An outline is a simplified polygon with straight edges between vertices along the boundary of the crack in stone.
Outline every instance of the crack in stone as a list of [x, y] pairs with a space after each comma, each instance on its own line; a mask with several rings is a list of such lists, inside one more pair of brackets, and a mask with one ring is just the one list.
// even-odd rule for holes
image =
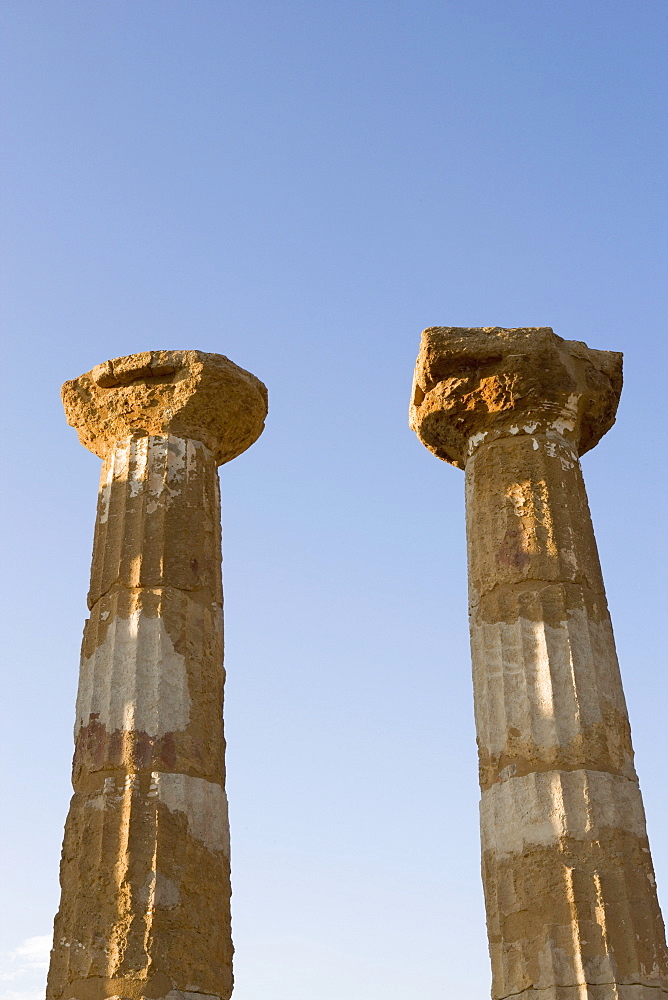
[[514, 591], [530, 590], [531, 586], [545, 588], [563, 586], [569, 586], [579, 588], [601, 598], [606, 598], [604, 588], [594, 589], [584, 578], [562, 579], [556, 579], [532, 578], [528, 577], [516, 582], [501, 582], [486, 590], [479, 593], [476, 601], [471, 601], [470, 610], [476, 610], [484, 598], [503, 590]]
[[638, 781], [637, 776], [631, 776], [620, 771], [601, 767], [591, 768], [581, 764], [572, 766], [552, 765], [538, 766], [519, 774], [509, 775], [503, 779], [498, 779], [481, 790], [485, 792], [499, 784], [503, 784], [514, 779], [524, 777], [528, 775], [557, 772], [564, 772], [571, 773], [579, 771], [585, 771], [589, 773], [601, 773], [623, 778], [637, 785]]
[[668, 995], [668, 989], [660, 985], [649, 985], [645, 983], [634, 982], [630, 983], [622, 983], [611, 981], [595, 983], [588, 982], [565, 985], [542, 987], [536, 987], [532, 986], [516, 993], [507, 994], [497, 1000], [509, 1000], [513, 997], [520, 997], [531, 992], [543, 992], [577, 988], [582, 986], [591, 987], [612, 986], [624, 988], [631, 987], [640, 987], [650, 990], [659, 990]]
[[[207, 590], [207, 586], [201, 586], [194, 588], [189, 588], [179, 587], [172, 584], [149, 585], [133, 587], [128, 585], [117, 579], [109, 588], [99, 595], [88, 609], [92, 613], [99, 602], [111, 594], [115, 587], [121, 587], [129, 593], [141, 595], [147, 592], [157, 594], [163, 591], [168, 590], [190, 594], [202, 592]], [[211, 599], [211, 604], [222, 610], [223, 606], [222, 602]]]
[[[186, 593], [196, 593], [208, 589], [206, 585], [201, 585], [194, 587], [179, 587], [173, 584], [163, 583], [164, 584], [138, 586], [134, 587], [126, 584], [121, 580], [117, 578], [110, 585], [107, 589], [96, 597], [94, 603], [89, 605], [89, 609], [92, 613], [98, 603], [112, 592], [117, 587], [121, 587], [125, 590], [132, 593], [140, 593], [148, 591], [152, 591], [156, 592], [166, 589], [170, 589]], [[222, 607], [221, 603], [213, 601], [217, 604]]]

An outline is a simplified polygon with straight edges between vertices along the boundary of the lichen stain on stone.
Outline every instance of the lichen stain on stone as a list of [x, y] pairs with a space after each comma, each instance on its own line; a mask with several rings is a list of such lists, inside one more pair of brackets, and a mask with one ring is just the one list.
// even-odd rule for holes
[[73, 766], [75, 781], [82, 773], [104, 769], [126, 767], [132, 770], [163, 767], [168, 770], [175, 767], [178, 759], [177, 748], [178, 734], [171, 732], [164, 733], [158, 736], [139, 730], [108, 729], [106, 725], [97, 718], [95, 714], [91, 714], [88, 724], [81, 727], [76, 739]]
[[523, 525], [516, 528], [507, 528], [497, 554], [497, 562], [502, 566], [523, 569], [530, 564], [530, 540], [527, 532]]

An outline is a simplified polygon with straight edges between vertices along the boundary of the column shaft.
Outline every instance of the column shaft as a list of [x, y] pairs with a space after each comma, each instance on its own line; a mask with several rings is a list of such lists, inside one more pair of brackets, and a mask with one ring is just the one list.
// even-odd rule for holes
[[116, 442], [104, 462], [100, 487], [89, 598], [90, 616], [84, 631], [75, 728], [74, 793], [67, 821], [61, 869], [62, 903], [56, 921], [47, 1000], [103, 1000], [107, 998], [190, 1000], [229, 998], [232, 988], [230, 922], [229, 836], [224, 784], [222, 595], [219, 491], [216, 458], [202, 442], [167, 433], [162, 435], [132, 434]]
[[641, 797], [634, 768], [629, 725], [592, 525], [578, 458], [571, 444], [556, 430], [530, 435], [521, 429], [477, 447], [466, 466], [471, 641], [480, 767], [483, 874], [493, 972], [492, 997], [542, 1000], [657, 1000], [668, 992], [668, 967]]

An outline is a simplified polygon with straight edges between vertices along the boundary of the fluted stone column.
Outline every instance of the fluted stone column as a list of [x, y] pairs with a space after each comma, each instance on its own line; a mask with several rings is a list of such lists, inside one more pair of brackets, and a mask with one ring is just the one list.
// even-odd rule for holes
[[228, 1000], [232, 991], [229, 848], [222, 715], [224, 681], [220, 513], [217, 466], [244, 452], [262, 432], [268, 399], [263, 383], [222, 356], [194, 351], [159, 351], [115, 359], [64, 385], [63, 398], [68, 421], [77, 429], [81, 442], [104, 460], [99, 495], [89, 599], [90, 616], [84, 632], [76, 712], [72, 802], [66, 824], [61, 867], [62, 903], [56, 919], [46, 1000]]
[[422, 443], [441, 459], [465, 470], [472, 657], [481, 790], [482, 867], [495, 1000], [667, 1000], [668, 961], [615, 646], [579, 458], [613, 425], [622, 382], [622, 356], [558, 338], [550, 328], [508, 329], [431, 328], [424, 332], [414, 380], [410, 420]]

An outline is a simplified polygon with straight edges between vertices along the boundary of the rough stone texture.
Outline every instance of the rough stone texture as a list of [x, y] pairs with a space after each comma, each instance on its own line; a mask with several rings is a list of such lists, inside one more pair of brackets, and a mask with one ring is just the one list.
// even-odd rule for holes
[[75, 724], [74, 793], [66, 825], [61, 868], [62, 898], [56, 921], [46, 1000], [228, 1000], [232, 990], [229, 849], [222, 714], [224, 684], [220, 512], [217, 466], [249, 447], [261, 432], [266, 412], [266, 388], [253, 376], [216, 354], [153, 352], [110, 361], [62, 387], [66, 413], [83, 443], [104, 459], [100, 485], [89, 598], [90, 617], [84, 631]]
[[548, 433], [567, 439], [580, 456], [592, 448], [613, 424], [622, 383], [622, 354], [589, 349], [583, 342], [561, 340], [549, 327], [509, 329], [433, 327], [424, 331], [414, 379], [410, 423], [425, 446], [440, 458], [464, 469], [467, 459], [483, 440], [521, 433]]
[[257, 439], [262, 431], [267, 410], [267, 388], [253, 375], [235, 365], [224, 356], [196, 351], [153, 351], [111, 360], [64, 384], [62, 394], [68, 422], [77, 430], [81, 443], [105, 460], [113, 444], [138, 431], [142, 435], [172, 435], [202, 442], [213, 454], [219, 465], [239, 455]]
[[657, 1000], [668, 997], [668, 960], [613, 635], [579, 459], [613, 424], [621, 387], [621, 355], [562, 340], [549, 328], [501, 329], [430, 328], [424, 332], [413, 385], [410, 424], [425, 445], [440, 458], [466, 471], [470, 622], [481, 789], [482, 865], [495, 1000]]

